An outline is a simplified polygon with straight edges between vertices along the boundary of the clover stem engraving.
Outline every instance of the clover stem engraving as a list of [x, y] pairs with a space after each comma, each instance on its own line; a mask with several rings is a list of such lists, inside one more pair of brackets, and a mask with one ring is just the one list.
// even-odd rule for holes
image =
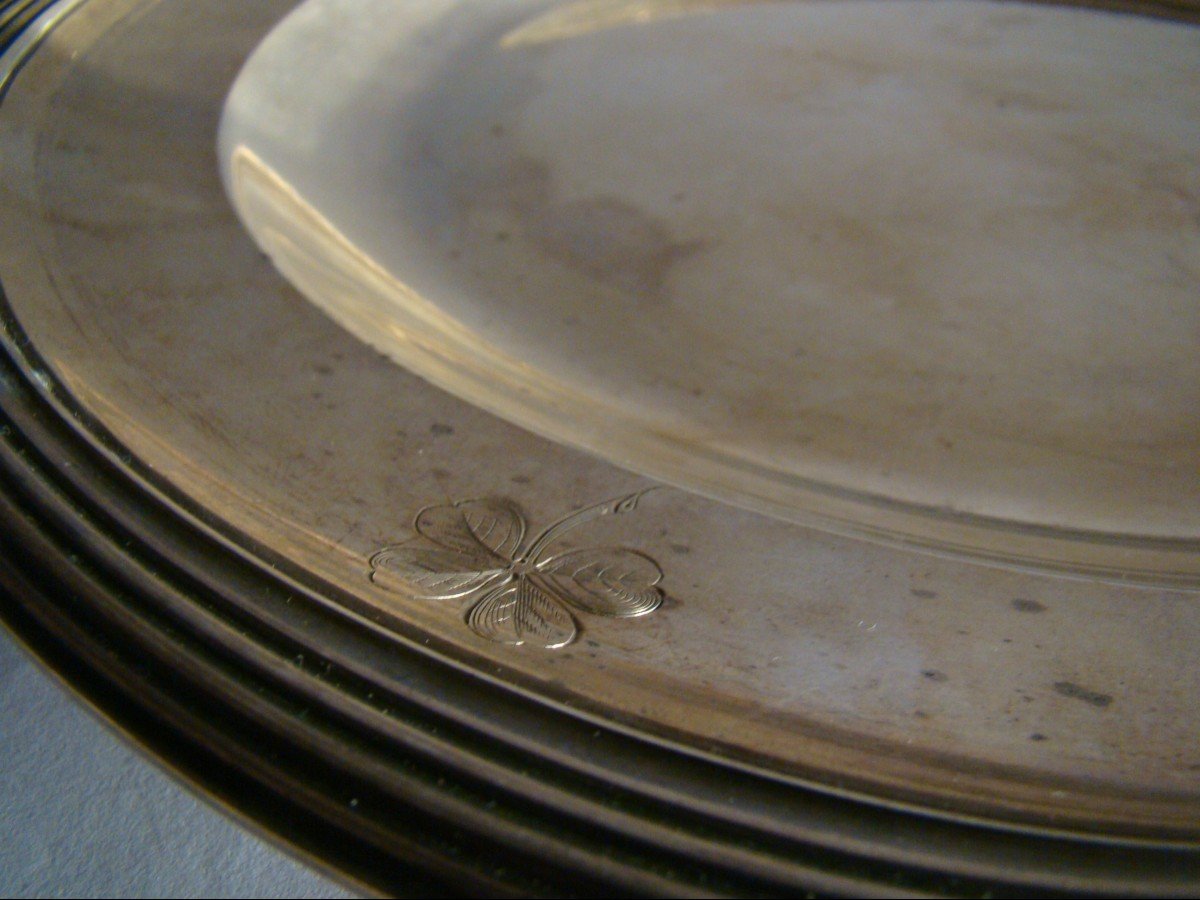
[[415, 538], [383, 548], [370, 558], [370, 579], [377, 585], [415, 598], [435, 600], [470, 599], [464, 620], [480, 637], [507, 644], [530, 644], [548, 648], [566, 647], [580, 631], [571, 610], [607, 617], [637, 617], [653, 612], [662, 603], [661, 570], [652, 559], [639, 551], [618, 547], [600, 547], [554, 553], [551, 545], [569, 531], [605, 515], [620, 515], [633, 510], [651, 488], [573, 512], [547, 527], [522, 550], [527, 524], [509, 501], [493, 499], [467, 500], [452, 504], [425, 507], [414, 517]]

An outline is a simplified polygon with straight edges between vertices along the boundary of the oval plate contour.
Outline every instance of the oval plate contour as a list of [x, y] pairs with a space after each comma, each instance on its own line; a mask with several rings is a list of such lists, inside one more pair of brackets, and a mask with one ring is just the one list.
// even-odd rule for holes
[[789, 520], [918, 547], [1164, 585], [1198, 583], [1200, 521], [1200, 30], [1190, 23], [1066, 6], [988, 2], [532, 2], [477, 5], [311, 0], [274, 30], [247, 63], [225, 107], [221, 152], [227, 186], [248, 229], [292, 282], [351, 332], [437, 384], [509, 420], [667, 482]]

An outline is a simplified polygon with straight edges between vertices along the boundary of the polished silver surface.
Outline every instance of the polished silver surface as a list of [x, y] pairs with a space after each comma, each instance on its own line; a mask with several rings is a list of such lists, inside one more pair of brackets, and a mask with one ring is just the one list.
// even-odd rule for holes
[[[171, 507], [247, 559], [332, 586], [319, 602], [386, 635], [395, 645], [539, 702], [558, 715], [604, 724], [691, 758], [717, 759], [778, 781], [958, 821], [988, 821], [1015, 828], [1192, 843], [1200, 833], [1195, 646], [1200, 617], [1196, 591], [1114, 581], [1118, 574], [1186, 572], [1195, 562], [1188, 539], [1163, 551], [1180, 566], [1158, 566], [1154, 540], [1102, 544], [1104, 580], [923, 553], [822, 531], [673, 488], [508, 423], [407, 373], [332, 322], [289, 285], [244, 232], [226, 197], [218, 172], [217, 127], [227, 93], [245, 58], [292, 3], [229, 4], [215, 0], [89, 0], [61, 23], [26, 62], [0, 108], [0, 270], [8, 302], [38, 360], [28, 373], [87, 439]], [[604, 547], [603, 559], [637, 560], [633, 610], [663, 601], [650, 616], [595, 615], [584, 598], [577, 641], [566, 643], [565, 604], [471, 591], [454, 598], [421, 590], [414, 562], [446, 544], [457, 525], [423, 530], [422, 509], [435, 519], [473, 497], [507, 522], [504, 543], [483, 543], [513, 586], [551, 576], [531, 550], [520, 555], [519, 524], [571, 523], [597, 502], [637, 496], [636, 514], [600, 516], [558, 536], [557, 559]], [[540, 610], [547, 627], [477, 612], [489, 597]], [[305, 613], [271, 622], [281, 633], [318, 644]], [[293, 226], [312, 210], [277, 190], [279, 225]], [[325, 646], [337, 658], [354, 659], [355, 647]], [[403, 577], [386, 583], [379, 573], [399, 565]]]
[[1200, 30], [1185, 24], [1055, 4], [848, 0], [818, 3], [532, 2], [484, 4], [310, 0], [276, 28], [248, 61], [226, 104], [220, 152], [231, 197], [256, 240], [299, 288], [354, 334], [444, 388], [523, 426], [673, 484], [793, 521], [900, 543], [1162, 585], [1200, 583], [1200, 180]]

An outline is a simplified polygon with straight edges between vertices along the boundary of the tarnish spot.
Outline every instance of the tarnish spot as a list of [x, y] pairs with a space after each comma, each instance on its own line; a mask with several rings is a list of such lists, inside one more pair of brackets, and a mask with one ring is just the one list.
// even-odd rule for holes
[[1045, 611], [1046, 607], [1038, 601], [1022, 598], [1014, 598], [1011, 604], [1014, 609], [1020, 612], [1031, 613], [1039, 613]]
[[612, 196], [554, 204], [539, 213], [530, 226], [530, 235], [547, 255], [593, 279], [647, 299], [660, 298], [671, 266], [707, 248], [704, 240], [674, 241], [665, 225], [631, 204]]
[[590, 280], [625, 293], [641, 301], [656, 301], [664, 296], [672, 266], [710, 248], [708, 239], [679, 239], [664, 221], [642, 208], [616, 196], [605, 195], [564, 199], [547, 162], [530, 156], [515, 156], [479, 171], [460, 172], [452, 189], [460, 215], [460, 227], [466, 229], [468, 242], [481, 240], [476, 229], [485, 222], [487, 240], [504, 244], [517, 240], [534, 252]]
[[1113, 701], [1113, 696], [1094, 691], [1069, 681], [1061, 681], [1054, 684], [1054, 690], [1061, 695], [1081, 700], [1093, 706], [1100, 708], [1108, 707]]

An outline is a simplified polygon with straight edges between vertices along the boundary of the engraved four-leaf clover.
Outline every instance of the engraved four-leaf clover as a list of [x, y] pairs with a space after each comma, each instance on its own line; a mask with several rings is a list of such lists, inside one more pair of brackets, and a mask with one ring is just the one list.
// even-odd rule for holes
[[526, 523], [513, 506], [503, 500], [481, 499], [428, 507], [418, 513], [413, 524], [418, 537], [383, 549], [370, 558], [371, 580], [378, 585], [421, 599], [442, 600], [476, 597], [466, 612], [466, 623], [478, 635], [497, 642], [556, 648], [570, 644], [579, 631], [570, 609], [602, 616], [631, 618], [652, 612], [662, 603], [661, 570], [653, 560], [636, 550], [609, 547], [553, 552], [551, 544], [569, 530], [602, 516], [626, 513], [635, 508], [644, 491], [575, 512], [542, 531], [523, 551]]

